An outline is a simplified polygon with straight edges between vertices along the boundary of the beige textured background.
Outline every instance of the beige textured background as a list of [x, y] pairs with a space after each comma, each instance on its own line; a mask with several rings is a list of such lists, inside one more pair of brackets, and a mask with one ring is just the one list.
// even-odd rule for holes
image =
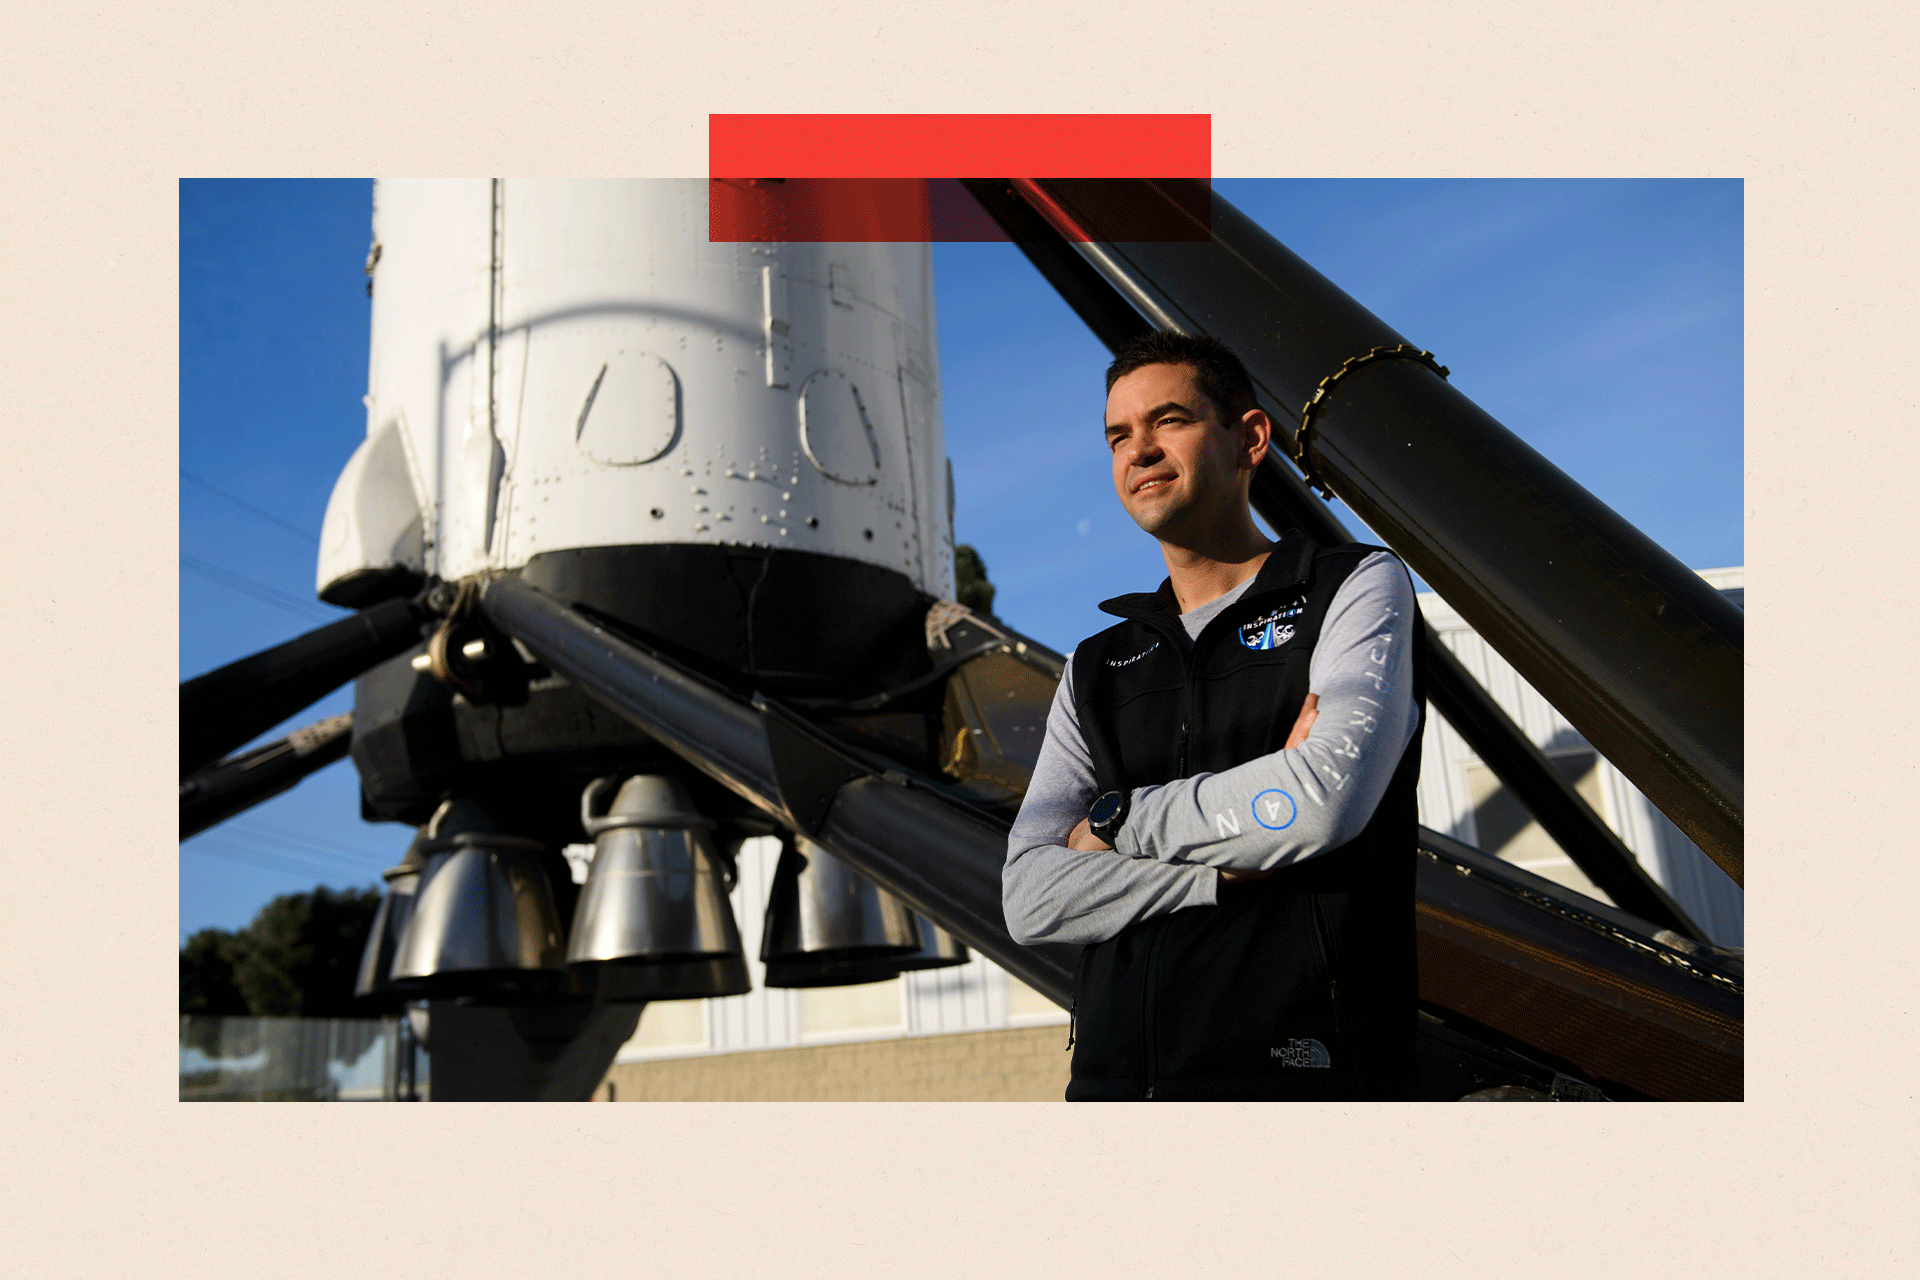
[[915, 1036], [615, 1063], [595, 1094], [595, 1101], [936, 1102], [1060, 1102], [1071, 1077], [1067, 1029], [1058, 1023], [1035, 1027]]
[[[1892, 3], [1770, 10], [1744, 4], [1162, 4], [907, 6], [524, 4], [82, 3], [0, 15], [0, 95], [6, 127], [0, 289], [9, 465], [0, 470], [9, 730], [0, 741], [11, 853], [3, 924], [7, 1270], [57, 1276], [664, 1274], [678, 1276], [1048, 1275], [1613, 1276], [1628, 1270], [1743, 1277], [1911, 1274], [1915, 1255], [1911, 828], [1914, 593], [1896, 578], [1915, 475], [1911, 125], [1916, 117], [1910, 20]], [[1212, 111], [1216, 172], [1231, 175], [1716, 175], [1747, 179], [1752, 880], [1748, 1103], [1627, 1108], [1086, 1108], [960, 1105], [367, 1108], [202, 1108], [174, 1102], [175, 180], [186, 175], [701, 174], [708, 110]]]

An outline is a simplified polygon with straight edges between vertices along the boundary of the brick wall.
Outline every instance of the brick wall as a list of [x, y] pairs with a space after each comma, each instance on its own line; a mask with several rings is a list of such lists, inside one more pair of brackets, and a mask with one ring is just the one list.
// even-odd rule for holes
[[1050, 1024], [1036, 1027], [942, 1035], [920, 1036], [614, 1064], [594, 1096], [607, 1101], [610, 1084], [615, 1101], [1061, 1101], [1070, 1075], [1066, 1026]]

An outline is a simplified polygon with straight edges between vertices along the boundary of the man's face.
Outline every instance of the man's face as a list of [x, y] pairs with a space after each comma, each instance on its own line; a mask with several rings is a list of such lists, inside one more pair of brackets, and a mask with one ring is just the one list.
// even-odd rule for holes
[[1113, 483], [1122, 505], [1141, 528], [1163, 541], [1181, 544], [1244, 511], [1246, 500], [1241, 472], [1250, 471], [1260, 452], [1240, 424], [1225, 424], [1221, 410], [1199, 388], [1190, 366], [1152, 363], [1117, 379], [1106, 401], [1106, 438], [1111, 451]]

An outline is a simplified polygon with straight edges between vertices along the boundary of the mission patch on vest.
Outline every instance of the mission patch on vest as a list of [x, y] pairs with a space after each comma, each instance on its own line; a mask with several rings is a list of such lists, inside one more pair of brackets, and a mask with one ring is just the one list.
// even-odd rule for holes
[[1276, 648], [1292, 639], [1296, 628], [1287, 620], [1304, 613], [1305, 603], [1303, 599], [1285, 609], [1272, 612], [1243, 624], [1239, 630], [1241, 642], [1247, 649], [1268, 650]]

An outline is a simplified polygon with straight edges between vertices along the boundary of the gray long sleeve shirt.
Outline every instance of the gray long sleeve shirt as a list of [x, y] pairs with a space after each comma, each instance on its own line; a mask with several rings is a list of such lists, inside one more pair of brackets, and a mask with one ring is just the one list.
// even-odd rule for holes
[[[1045, 740], [1025, 798], [1012, 827], [1003, 878], [1003, 905], [1010, 933], [1021, 944], [1104, 942], [1135, 922], [1187, 907], [1215, 904], [1219, 869], [1261, 870], [1288, 865], [1350, 842], [1368, 823], [1419, 723], [1412, 696], [1411, 653], [1415, 605], [1409, 576], [1397, 558], [1381, 551], [1365, 558], [1335, 593], [1309, 664], [1309, 690], [1318, 696], [1318, 714], [1306, 742], [1220, 772], [1134, 789], [1129, 812], [1112, 851], [1075, 851], [1062, 844], [1097, 795], [1093, 766], [1074, 706], [1071, 663], [1050, 710]], [[1215, 600], [1180, 616], [1190, 638], [1244, 593], [1252, 578]]]

